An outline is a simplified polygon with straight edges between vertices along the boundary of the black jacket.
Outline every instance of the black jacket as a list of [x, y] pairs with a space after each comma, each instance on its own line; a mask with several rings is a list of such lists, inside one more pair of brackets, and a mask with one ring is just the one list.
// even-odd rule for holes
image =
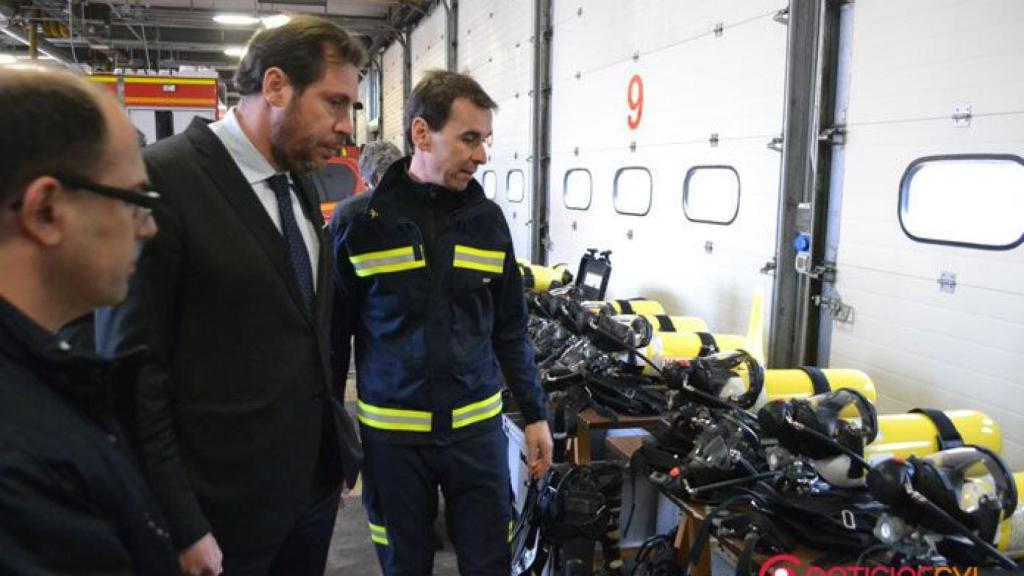
[[364, 440], [408, 443], [445, 442], [499, 425], [500, 402], [494, 400], [506, 383], [529, 424], [547, 416], [534, 358], [526, 334], [526, 314], [522, 284], [507, 224], [498, 206], [485, 198], [475, 179], [464, 192], [454, 192], [438, 186], [414, 182], [407, 174], [408, 160], [394, 163], [370, 197], [349, 200], [332, 223], [339, 290], [355, 313], [337, 320], [338, 350], [343, 350], [350, 334], [354, 334], [360, 416]]
[[112, 363], [78, 353], [0, 298], [0, 574], [120, 574], [177, 575], [177, 559], [158, 507], [136, 469], [134, 458], [114, 417], [116, 400], [131, 400], [127, 390], [137, 366], [130, 357]]
[[[147, 147], [144, 156], [153, 187], [163, 195], [155, 214], [160, 233], [143, 248], [128, 298], [119, 308], [97, 313], [97, 347], [103, 354], [145, 343], [153, 351], [154, 361], [145, 367], [139, 381], [139, 421], [146, 475], [166, 514], [175, 543], [181, 550], [211, 530], [226, 554], [237, 555], [278, 547], [295, 523], [328, 488], [338, 489], [343, 476], [353, 484], [361, 457], [353, 423], [341, 405], [343, 382], [331, 381], [328, 333], [333, 296], [329, 243], [322, 236], [318, 283], [312, 317], [305, 309], [284, 240], [221, 141], [198, 119], [184, 132]], [[313, 191], [302, 187], [298, 196], [306, 216], [320, 229], [323, 223]]]

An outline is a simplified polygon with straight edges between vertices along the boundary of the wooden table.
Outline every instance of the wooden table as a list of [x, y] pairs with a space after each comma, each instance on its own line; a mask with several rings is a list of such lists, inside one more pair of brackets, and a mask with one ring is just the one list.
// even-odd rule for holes
[[[682, 564], [695, 543], [698, 531], [708, 512], [707, 506], [683, 500], [674, 495], [662, 492], [667, 498], [680, 509], [679, 523], [674, 542], [677, 560]], [[713, 549], [735, 566], [742, 551], [742, 541], [734, 539], [721, 539], [711, 536], [697, 563], [690, 572], [691, 576], [711, 576], [711, 550]], [[605, 442], [609, 453], [628, 460], [642, 444], [641, 436], [607, 438]], [[797, 558], [804, 570], [810, 565], [814, 559], [821, 557], [824, 552], [800, 544], [794, 551], [788, 553]], [[767, 559], [763, 555], [756, 555], [753, 561], [758, 564]], [[623, 557], [629, 557], [627, 553], [623, 550]]]
[[578, 425], [574, 453], [574, 462], [578, 464], [590, 463], [592, 456], [592, 450], [590, 432], [594, 430], [641, 428], [650, 429], [656, 426], [660, 421], [660, 416], [630, 416], [620, 415], [616, 421], [600, 415], [592, 408], [588, 407], [581, 412], [578, 417]]

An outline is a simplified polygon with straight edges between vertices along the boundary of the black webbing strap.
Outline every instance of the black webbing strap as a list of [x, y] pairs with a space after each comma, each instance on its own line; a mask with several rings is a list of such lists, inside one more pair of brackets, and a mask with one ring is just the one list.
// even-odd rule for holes
[[553, 462], [558, 463], [566, 462], [567, 457], [567, 446], [569, 438], [568, 424], [566, 410], [570, 409], [568, 399], [564, 394], [560, 394], [554, 406], [554, 430], [552, 431], [553, 445]]
[[962, 436], [953, 423], [945, 413], [940, 410], [925, 408], [916, 408], [909, 411], [911, 413], [923, 414], [931, 420], [939, 431], [937, 439], [940, 451], [950, 448], [963, 447], [965, 443]]
[[666, 315], [655, 315], [655, 318], [658, 324], [658, 332], [677, 332], [670, 316]]
[[535, 288], [535, 279], [533, 271], [531, 266], [529, 265], [520, 264], [519, 266], [522, 273], [523, 283], [525, 288]]
[[695, 536], [691, 547], [682, 565], [682, 574], [686, 576], [690, 575], [692, 567], [696, 567], [705, 549], [708, 545], [710, 534], [713, 527], [713, 521], [716, 514], [713, 512], [707, 515], [700, 525]]
[[700, 340], [702, 345], [698, 355], [702, 357], [705, 356], [717, 353], [719, 349], [713, 335], [706, 332], [698, 332], [696, 333]]
[[622, 314], [633, 314], [635, 313], [630, 301], [626, 300], [614, 300], [619, 306], [620, 310]]
[[832, 390], [831, 386], [827, 378], [821, 369], [813, 366], [803, 366], [799, 368], [806, 373], [810, 379], [812, 384], [814, 395], [824, 394]]
[[735, 570], [735, 576], [752, 576], [753, 557], [758, 543], [769, 536], [758, 530], [751, 530], [744, 538], [744, 544], [741, 552], [737, 559]]

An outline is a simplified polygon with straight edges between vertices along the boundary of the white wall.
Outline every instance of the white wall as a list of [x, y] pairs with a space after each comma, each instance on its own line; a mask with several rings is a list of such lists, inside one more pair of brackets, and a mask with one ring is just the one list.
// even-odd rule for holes
[[[459, 4], [458, 33], [458, 71], [471, 74], [498, 104], [499, 108], [494, 117], [494, 144], [489, 154], [490, 162], [476, 174], [479, 181], [486, 170], [495, 170], [498, 185], [495, 200], [502, 208], [512, 233], [517, 257], [530, 259], [531, 255], [532, 221], [532, 126], [533, 104], [532, 97], [534, 45], [533, 24], [534, 0], [475, 0]], [[507, 191], [509, 173], [520, 172], [525, 184], [524, 199], [520, 202], [509, 201]]]
[[[897, 3], [880, 0], [860, 0], [855, 4], [852, 71], [837, 287], [844, 302], [855, 308], [855, 323], [834, 325], [831, 364], [863, 369], [872, 376], [879, 390], [881, 412], [902, 411], [916, 406], [981, 409], [1000, 423], [1004, 436], [1004, 454], [1015, 469], [1024, 469], [1024, 250], [995, 251], [918, 243], [904, 235], [897, 218], [900, 178], [916, 157], [963, 153], [1004, 153], [1024, 155], [1024, 69], [1020, 66], [1024, 53], [1024, 4], [1016, 0], [906, 0]], [[957, 127], [951, 118], [956, 106], [971, 105], [973, 116], [970, 126]], [[958, 275], [955, 293], [940, 292], [937, 280], [944, 270]]]
[[447, 13], [442, 6], [437, 5], [428, 15], [421, 20], [411, 34], [411, 66], [412, 86], [416, 85], [422, 77], [424, 72], [431, 69], [447, 69]]
[[403, 54], [404, 47], [397, 41], [391, 44], [384, 52], [382, 66], [382, 85], [383, 103], [380, 121], [382, 122], [381, 135], [382, 139], [392, 142], [401, 150], [405, 150], [404, 141], [403, 115], [404, 107]]
[[[633, 2], [629, 10], [613, 0], [555, 3], [552, 69], [552, 153], [549, 207], [553, 247], [550, 262], [569, 262], [574, 269], [586, 247], [612, 249], [613, 271], [608, 293], [612, 297], [648, 296], [662, 301], [671, 313], [701, 316], [717, 332], [745, 333], [753, 291], [760, 285], [770, 303], [772, 278], [758, 272], [774, 253], [780, 155], [765, 146], [782, 131], [787, 28], [771, 19], [774, 13], [788, 4], [783, 0], [704, 0], [700, 1], [648, 0]], [[727, 226], [690, 222], [681, 209], [683, 184], [687, 169], [699, 165], [730, 165], [739, 173], [741, 191], [739, 212], [735, 222]], [[629, 166], [647, 167], [653, 178], [653, 199], [648, 216], [618, 215], [613, 206], [613, 185], [617, 169]], [[588, 211], [568, 210], [563, 203], [563, 180], [567, 170], [586, 167], [593, 179], [593, 199]], [[640, 76], [644, 86], [643, 111], [635, 130], [627, 122], [632, 113], [626, 93], [634, 74]], [[718, 133], [718, 146], [708, 144], [712, 133]], [[717, 24], [723, 25], [720, 37], [713, 32]], [[704, 251], [707, 242], [714, 244], [711, 253]]]

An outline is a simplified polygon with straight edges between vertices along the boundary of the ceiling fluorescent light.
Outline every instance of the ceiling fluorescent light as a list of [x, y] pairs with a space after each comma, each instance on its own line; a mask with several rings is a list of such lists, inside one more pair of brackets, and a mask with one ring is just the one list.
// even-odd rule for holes
[[231, 57], [236, 57], [240, 58], [244, 56], [247, 50], [245, 46], [232, 46], [224, 49], [224, 54]]
[[216, 23], [227, 25], [251, 25], [259, 23], [261, 21], [258, 17], [250, 15], [233, 13], [222, 13], [214, 16], [213, 19]]
[[264, 27], [269, 29], [278, 27], [288, 23], [290, 21], [291, 17], [285, 14], [277, 14], [262, 18], [262, 23]]

